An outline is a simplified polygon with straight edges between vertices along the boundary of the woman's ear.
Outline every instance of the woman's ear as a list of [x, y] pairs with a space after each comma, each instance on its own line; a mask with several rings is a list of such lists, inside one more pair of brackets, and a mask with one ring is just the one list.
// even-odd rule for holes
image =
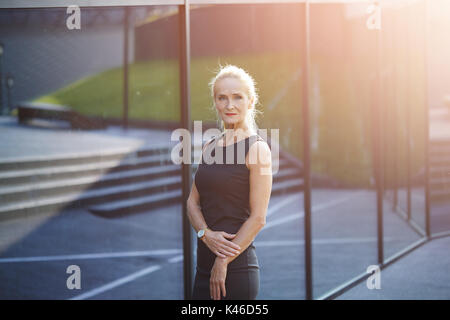
[[248, 109], [251, 109], [253, 106], [254, 98], [253, 96], [250, 100], [249, 106]]

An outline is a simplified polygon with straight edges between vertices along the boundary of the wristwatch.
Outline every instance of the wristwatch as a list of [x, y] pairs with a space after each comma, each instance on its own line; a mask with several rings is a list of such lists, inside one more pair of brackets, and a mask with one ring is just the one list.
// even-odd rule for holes
[[206, 229], [202, 229], [197, 232], [197, 238], [201, 240], [205, 235], [205, 233], [208, 228], [204, 228]]

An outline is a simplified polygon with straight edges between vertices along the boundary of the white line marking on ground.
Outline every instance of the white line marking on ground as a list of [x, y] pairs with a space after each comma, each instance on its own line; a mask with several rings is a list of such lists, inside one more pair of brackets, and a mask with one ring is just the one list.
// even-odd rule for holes
[[[25, 257], [0, 258], [0, 263], [21, 262], [59, 261], [60, 260], [80, 260], [89, 259], [112, 258], [134, 257], [143, 256], [154, 256], [178, 254], [183, 251], [180, 249], [165, 249], [161, 250], [139, 251], [126, 252], [108, 253], [79, 254], [75, 255], [47, 256]], [[272, 227], [292, 221], [296, 219], [304, 217], [304, 213], [302, 210], [301, 212], [289, 215], [267, 223], [265, 227], [261, 231], [269, 229]], [[312, 211], [315, 212], [325, 209], [348, 200], [363, 191], [359, 191], [345, 197], [322, 204], [316, 205], [312, 207]], [[274, 205], [270, 210], [271, 214], [276, 211], [294, 201], [298, 195], [294, 195], [282, 200]], [[174, 262], [182, 261], [174, 257]]]
[[[42, 261], [49, 261], [73, 259], [90, 259], [116, 257], [124, 257], [148, 255], [158, 255], [180, 253], [181, 249], [168, 249], [166, 250], [140, 251], [136, 252], [106, 253], [72, 255], [58, 256], [36, 257], [8, 258], [0, 259], [0, 262], [19, 262]], [[70, 300], [83, 300], [97, 295], [126, 283], [133, 281], [141, 277], [162, 269], [161, 265], [154, 265], [119, 279], [97, 288], [71, 298]], [[267, 224], [263, 230], [267, 230], [268, 228], [300, 218], [304, 216], [304, 211], [278, 219]], [[342, 239], [319, 239], [313, 240], [313, 243], [342, 243], [346, 241], [356, 242], [371, 241], [375, 240], [372, 238], [358, 238], [354, 239], [348, 238]], [[258, 246], [262, 247], [266, 246], [285, 245], [300, 245], [304, 242], [301, 240], [289, 240], [285, 241], [265, 241], [257, 242]], [[361, 192], [361, 190], [349, 196], [312, 207], [312, 211], [319, 211], [345, 201]], [[271, 214], [282, 207], [294, 201], [294, 196], [293, 196], [276, 204], [272, 209]], [[169, 263], [175, 263], [183, 261], [183, 255], [178, 255], [168, 260]]]
[[419, 195], [415, 194], [412, 194], [412, 197], [417, 200], [423, 203], [425, 202], [424, 196]]
[[270, 207], [269, 208], [267, 212], [266, 217], [268, 217], [285, 206], [289, 204], [294, 202], [296, 200], [300, 201], [300, 194], [294, 194], [276, 203]]
[[176, 256], [172, 258], [171, 258], [167, 261], [170, 263], [176, 263], [182, 261], [183, 261], [184, 258], [183, 255], [179, 255], [177, 256]]
[[138, 251], [122, 252], [118, 252], [84, 254], [67, 255], [53, 256], [46, 256], [24, 257], [0, 258], [0, 263], [21, 262], [32, 262], [49, 261], [72, 260], [96, 259], [105, 258], [121, 258], [128, 257], [151, 256], [157, 256], [178, 254], [183, 251], [180, 249], [165, 249], [161, 250]]
[[[125, 277], [112, 282], [108, 284], [75, 297], [70, 300], [77, 300], [86, 299], [112, 289], [116, 287], [158, 270], [162, 268], [159, 264], [142, 270]], [[343, 238], [339, 239], [317, 239], [313, 240], [313, 244], [353, 243], [372, 242], [378, 241], [376, 238]], [[305, 242], [302, 240], [284, 240], [279, 241], [262, 241], [256, 242], [256, 245], [260, 247], [268, 246], [291, 245], [301, 245]], [[312, 207], [312, 211], [316, 212], [346, 201], [360, 193], [362, 191], [359, 191], [348, 196], [328, 202], [324, 204], [317, 205]], [[304, 216], [304, 211], [278, 219], [267, 224], [261, 231], [280, 224], [285, 223]], [[183, 261], [183, 255], [178, 255], [168, 260], [169, 263], [175, 263]], [[290, 202], [282, 200], [283, 204], [279, 203], [278, 204], [280, 208]]]
[[[74, 297], [69, 300], [83, 300], [97, 295], [112, 289], [126, 283], [136, 280], [136, 279], [162, 269], [162, 265], [155, 265], [150, 267], [149, 267], [139, 271], [132, 274], [109, 283], [100, 287]], [[168, 260], [169, 263], [177, 263], [183, 260], [183, 255], [178, 255]], [[180, 252], [182, 250], [176, 249], [170, 250], [172, 251], [176, 251]], [[171, 251], [167, 250], [165, 251]]]
[[[336, 205], [340, 203], [344, 202], [350, 199], [363, 192], [364, 191], [357, 191], [345, 197], [340, 198], [324, 203], [312, 206], [311, 211], [315, 213], [316, 212], [323, 210]], [[304, 217], [304, 210], [300, 211], [300, 212], [288, 215], [284, 217], [268, 222], [260, 232], [260, 233], [265, 230], [269, 229], [275, 226], [289, 222]]]
[[161, 269], [161, 265], [154, 265], [156, 266], [151, 266], [122, 278], [116, 280], [107, 284], [82, 294], [76, 296], [68, 300], [83, 300], [97, 295], [129, 282], [136, 280], [136, 279]]
[[289, 222], [294, 220], [299, 219], [304, 217], [304, 212], [302, 211], [303, 212], [288, 215], [288, 216], [277, 219], [273, 221], [267, 222], [266, 224], [260, 232], [260, 233], [269, 229], [275, 226]]

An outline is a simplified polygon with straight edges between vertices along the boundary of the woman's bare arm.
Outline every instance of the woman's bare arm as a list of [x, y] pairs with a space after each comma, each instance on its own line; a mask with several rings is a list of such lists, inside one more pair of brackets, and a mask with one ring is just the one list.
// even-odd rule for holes
[[206, 229], [208, 227], [204, 219], [200, 206], [200, 199], [198, 191], [196, 187], [195, 182], [193, 182], [190, 194], [187, 201], [187, 211], [190, 222], [192, 226], [195, 230], [197, 232], [202, 229]]

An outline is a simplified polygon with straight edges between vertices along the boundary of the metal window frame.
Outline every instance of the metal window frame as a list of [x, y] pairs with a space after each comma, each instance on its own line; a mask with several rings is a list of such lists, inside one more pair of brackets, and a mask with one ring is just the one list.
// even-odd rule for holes
[[34, 1], [26, 0], [2, 0], [0, 3], [0, 8], [46, 8], [67, 7], [71, 5], [77, 5], [80, 7], [113, 7], [118, 6], [122, 7], [127, 6], [143, 6], [166, 5], [198, 5], [215, 4], [219, 5], [238, 4], [271, 4], [294, 3], [325, 4], [341, 3], [345, 4], [360, 3], [365, 3], [369, 4], [375, 1], [377, 1], [384, 6], [389, 6], [400, 7], [407, 6], [412, 3], [419, 2], [427, 0], [347, 0], [38, 0]]
[[[181, 123], [182, 127], [192, 133], [190, 98], [190, 13], [189, 2], [185, 5], [180, 5], [178, 10], [180, 37], [179, 41], [180, 45], [179, 59], [180, 85], [180, 105]], [[193, 286], [194, 269], [193, 260], [194, 262], [193, 251], [194, 245], [192, 235], [192, 228], [187, 215], [187, 200], [189, 196], [191, 185], [191, 164], [182, 163], [182, 226], [183, 248], [184, 299], [190, 300]]]

